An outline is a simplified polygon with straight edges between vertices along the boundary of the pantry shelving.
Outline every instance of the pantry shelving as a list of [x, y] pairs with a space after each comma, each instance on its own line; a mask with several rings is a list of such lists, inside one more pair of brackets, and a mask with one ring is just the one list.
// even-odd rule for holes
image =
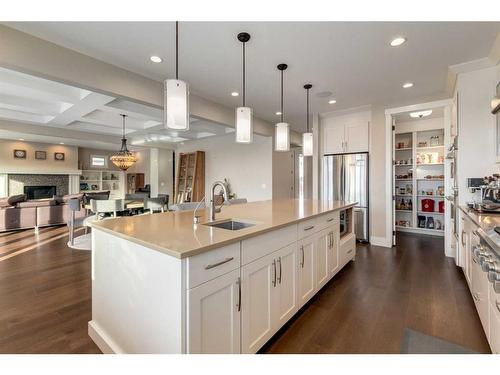
[[432, 129], [430, 130], [419, 130], [396, 133], [394, 137], [393, 185], [395, 226], [396, 230], [416, 232], [442, 236], [444, 232], [444, 170], [445, 166], [444, 129]]

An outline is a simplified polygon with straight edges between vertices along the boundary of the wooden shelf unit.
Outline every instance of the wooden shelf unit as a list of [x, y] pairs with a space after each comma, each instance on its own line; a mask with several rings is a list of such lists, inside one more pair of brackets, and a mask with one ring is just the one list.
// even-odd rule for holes
[[205, 191], [205, 154], [202, 150], [189, 153], [179, 153], [178, 160], [176, 178], [175, 184], [174, 203], [194, 202], [198, 202], [203, 199]]

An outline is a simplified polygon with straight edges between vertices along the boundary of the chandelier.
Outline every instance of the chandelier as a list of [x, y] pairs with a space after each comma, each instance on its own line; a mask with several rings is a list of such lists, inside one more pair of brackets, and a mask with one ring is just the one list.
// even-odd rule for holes
[[123, 132], [121, 148], [118, 152], [111, 156], [110, 159], [112, 163], [122, 170], [125, 171], [131, 167], [136, 161], [137, 163], [137, 158], [134, 153], [128, 150], [127, 145], [127, 141], [125, 137], [125, 119], [126, 115], [122, 114], [121, 115], [123, 118]]

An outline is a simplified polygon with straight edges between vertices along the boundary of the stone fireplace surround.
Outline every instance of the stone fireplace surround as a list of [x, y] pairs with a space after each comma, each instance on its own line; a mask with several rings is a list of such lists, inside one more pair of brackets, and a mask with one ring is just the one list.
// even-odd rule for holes
[[8, 195], [24, 194], [24, 186], [56, 186], [56, 195], [62, 195], [69, 194], [69, 175], [33, 174], [8, 174]]

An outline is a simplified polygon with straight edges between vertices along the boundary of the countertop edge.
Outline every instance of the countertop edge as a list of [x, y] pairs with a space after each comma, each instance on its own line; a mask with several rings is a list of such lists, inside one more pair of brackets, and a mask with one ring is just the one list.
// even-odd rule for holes
[[223, 241], [214, 244], [208, 245], [202, 247], [184, 251], [181, 253], [141, 240], [107, 228], [99, 225], [99, 223], [90, 223], [91, 228], [94, 230], [99, 230], [134, 243], [179, 259], [182, 259], [197, 255], [205, 252], [239, 242], [243, 240], [261, 235], [273, 231], [307, 220], [332, 212], [350, 208], [356, 206], [357, 202], [353, 202], [337, 208], [314, 214], [277, 225], [259, 230], [251, 233], [243, 234], [240, 236]]

